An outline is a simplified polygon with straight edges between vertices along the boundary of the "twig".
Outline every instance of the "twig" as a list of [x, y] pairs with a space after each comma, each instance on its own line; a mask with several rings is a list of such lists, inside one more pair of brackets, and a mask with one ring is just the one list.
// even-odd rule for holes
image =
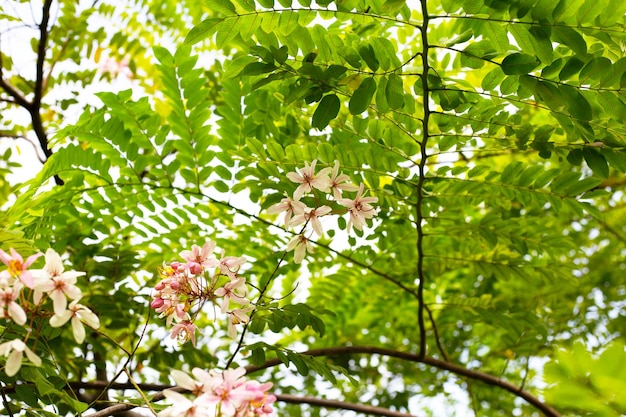
[[0, 383], [0, 393], [2, 397], [2, 400], [4, 407], [8, 413], [8, 417], [13, 417], [13, 414], [11, 410], [9, 405], [8, 400], [5, 394], [5, 388], [4, 384], [1, 380]]

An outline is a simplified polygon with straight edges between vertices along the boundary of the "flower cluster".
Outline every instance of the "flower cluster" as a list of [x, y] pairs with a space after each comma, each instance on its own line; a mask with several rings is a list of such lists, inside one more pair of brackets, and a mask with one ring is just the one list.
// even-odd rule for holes
[[[327, 167], [315, 172], [316, 160], [313, 160], [310, 165], [306, 162], [304, 167], [295, 172], [287, 172], [287, 176], [292, 182], [300, 184], [295, 190], [292, 197], [287, 196], [278, 203], [268, 208], [267, 212], [271, 214], [284, 213], [284, 224], [285, 228], [295, 227], [303, 224], [309, 225], [318, 236], [323, 236], [323, 229], [320, 217], [335, 213], [349, 213], [347, 228], [348, 233], [353, 225], [357, 230], [363, 230], [366, 220], [376, 216], [376, 209], [370, 204], [378, 201], [377, 197], [364, 197], [364, 183], [357, 186], [351, 183], [348, 176], [339, 172], [339, 162], [335, 161], [333, 168]], [[306, 252], [314, 252], [309, 240], [311, 233], [308, 238], [304, 227], [302, 232], [294, 237], [287, 246], [287, 250], [294, 250], [294, 261], [299, 264], [303, 259]], [[307, 206], [301, 199], [309, 194], [313, 194], [314, 207]], [[356, 196], [352, 199], [342, 196], [345, 191], [351, 192], [356, 191]], [[331, 195], [336, 203], [341, 207], [335, 210], [328, 205], [333, 203], [328, 199]], [[320, 201], [314, 189], [326, 194], [323, 202]]]
[[276, 400], [275, 396], [267, 392], [273, 384], [269, 383], [260, 384], [256, 381], [245, 378], [245, 368], [221, 371], [205, 371], [199, 368], [193, 368], [192, 373], [194, 378], [182, 371], [173, 370], [171, 374], [177, 385], [182, 388], [189, 391], [195, 398], [192, 400], [177, 391], [170, 389], [164, 391], [165, 396], [174, 404], [158, 413], [158, 417], [216, 417], [269, 417], [275, 415], [272, 404]]
[[[0, 261], [8, 268], [0, 272], [0, 315], [20, 326], [26, 326], [29, 316], [32, 320], [37, 316], [50, 318], [49, 323], [52, 327], [59, 327], [71, 321], [74, 338], [79, 344], [85, 340], [84, 323], [93, 328], [100, 327], [99, 318], [90, 310], [78, 302], [82, 297], [82, 291], [75, 285], [78, 277], [85, 275], [85, 272], [65, 271], [61, 258], [53, 249], [47, 249], [45, 256], [45, 264], [43, 269], [28, 269], [42, 254], [38, 253], [25, 259], [11, 247], [10, 254], [0, 249]], [[20, 369], [24, 352], [30, 361], [37, 366], [41, 366], [41, 359], [22, 340], [14, 339], [0, 345], [0, 356], [8, 356], [5, 371], [9, 376], [15, 375]], [[47, 300], [52, 300], [52, 313], [46, 309]], [[33, 290], [25, 294], [24, 287]], [[30, 332], [28, 328], [27, 339]]]
[[[171, 332], [171, 338], [178, 338], [181, 343], [191, 340], [195, 346], [195, 338], [196, 326], [193, 321], [206, 302], [219, 303], [221, 313], [228, 315], [228, 333], [231, 338], [236, 338], [236, 324], [247, 323], [250, 319], [249, 314], [253, 309], [247, 297], [246, 279], [238, 274], [239, 269], [247, 260], [243, 257], [223, 256], [218, 260], [213, 253], [216, 246], [215, 242], [209, 241], [201, 247], [193, 245], [191, 250], [182, 251], [180, 255], [183, 261], [175, 261], [165, 265], [158, 271], [162, 280], [155, 286], [152, 298], [151, 307], [165, 318], [168, 326], [173, 325]], [[231, 302], [238, 304], [237, 308], [229, 310]]]

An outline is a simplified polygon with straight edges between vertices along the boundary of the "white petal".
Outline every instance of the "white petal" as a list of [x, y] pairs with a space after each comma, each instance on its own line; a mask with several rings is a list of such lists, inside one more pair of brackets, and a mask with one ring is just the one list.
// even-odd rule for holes
[[8, 305], [8, 311], [10, 316], [16, 324], [21, 325], [25, 324], [27, 319], [26, 314], [22, 308], [17, 303], [13, 302], [12, 302]]
[[67, 297], [73, 300], [79, 299], [83, 296], [81, 290], [77, 287], [73, 285], [70, 285], [65, 287], [64, 292]]
[[84, 310], [80, 310], [77, 314], [80, 319], [84, 322], [91, 327], [97, 330], [100, 326], [99, 318], [92, 312], [88, 309], [84, 307]]
[[182, 371], [178, 370], [172, 370], [171, 375], [177, 385], [186, 389], [192, 391], [198, 386], [195, 380], [191, 378], [188, 374]]
[[60, 315], [66, 310], [67, 304], [67, 300], [63, 292], [58, 290], [54, 290], [50, 295], [53, 301], [53, 308], [55, 315]]
[[71, 320], [72, 328], [74, 337], [77, 343], [82, 344], [85, 338], [85, 331], [84, 327], [82, 323], [78, 317], [73, 317]]
[[45, 268], [51, 275], [55, 276], [59, 275], [63, 273], [64, 269], [61, 258], [53, 249], [50, 248], [46, 251], [45, 256], [46, 261]]
[[72, 316], [72, 312], [67, 310], [62, 312], [62, 314], [52, 316], [50, 320], [50, 325], [53, 327], [59, 327], [64, 325]]
[[8, 376], [12, 376], [16, 374], [19, 370], [21, 366], [22, 359], [23, 355], [21, 350], [14, 350], [9, 356], [7, 360], [6, 365], [5, 371]]
[[26, 355], [31, 362], [36, 366], [41, 366], [42, 361], [41, 360], [34, 352], [27, 347], [26, 346], [25, 351]]

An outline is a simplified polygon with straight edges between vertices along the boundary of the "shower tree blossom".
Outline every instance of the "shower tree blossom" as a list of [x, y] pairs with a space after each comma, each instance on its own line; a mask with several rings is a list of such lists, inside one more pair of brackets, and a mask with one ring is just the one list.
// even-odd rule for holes
[[24, 261], [22, 256], [12, 248], [10, 248], [11, 256], [1, 249], [0, 250], [0, 261], [5, 264], [8, 268], [7, 270], [0, 272], [0, 279], [6, 279], [10, 277], [17, 278], [26, 286], [29, 288], [33, 288], [34, 284], [34, 279], [28, 268], [35, 260], [41, 256], [41, 252], [30, 256]]
[[[339, 162], [335, 161], [332, 168], [326, 167], [315, 173], [316, 159], [309, 164], [305, 162], [304, 168], [286, 174], [287, 178], [294, 182], [299, 184], [295, 190], [292, 198], [288, 195], [278, 203], [271, 206], [266, 210], [270, 214], [279, 214], [284, 212], [284, 228], [287, 229], [303, 225], [301, 230], [287, 243], [287, 251], [294, 250], [294, 263], [301, 263], [305, 256], [306, 252], [314, 252], [309, 239], [314, 233], [321, 237], [324, 233], [321, 218], [328, 215], [349, 213], [346, 231], [350, 232], [352, 226], [361, 231], [366, 224], [366, 220], [376, 215], [376, 209], [370, 204], [378, 201], [377, 197], [364, 197], [364, 184], [355, 185], [350, 182], [350, 177], [340, 172]], [[345, 198], [343, 193], [357, 191], [357, 196], [353, 199]], [[314, 206], [307, 206], [313, 202]]]
[[[28, 269], [42, 254], [30, 255], [25, 262], [22, 256], [12, 248], [10, 248], [11, 255], [0, 249], [0, 259], [8, 268], [0, 272], [0, 312], [5, 319], [12, 320], [17, 326], [25, 326], [26, 334], [24, 340], [12, 339], [0, 344], [0, 356], [6, 356], [5, 372], [10, 376], [15, 375], [20, 369], [24, 354], [33, 365], [40, 366], [42, 360], [26, 345], [30, 338], [33, 346], [37, 346], [37, 335], [31, 338], [31, 327], [34, 322], [43, 323], [50, 319], [48, 324], [52, 327], [60, 327], [71, 319], [74, 338], [79, 344], [85, 340], [84, 323], [93, 328], [98, 328], [100, 324], [97, 316], [85, 306], [77, 303], [82, 296], [82, 291], [75, 285], [78, 277], [85, 276], [85, 272], [65, 271], [61, 258], [53, 249], [47, 249], [45, 256], [45, 266], [41, 269]], [[10, 333], [5, 333], [0, 338], [1, 342]], [[68, 308], [67, 299], [72, 300]]]
[[244, 368], [220, 371], [215, 370], [207, 371], [195, 367], [192, 371], [194, 378], [180, 370], [173, 370], [171, 375], [178, 387], [185, 388], [193, 399], [171, 389], [165, 390], [163, 395], [171, 401], [172, 405], [158, 413], [158, 417], [191, 416], [213, 417], [217, 415], [224, 417], [270, 417], [275, 416], [272, 404], [276, 401], [276, 397], [267, 391], [272, 387], [271, 383], [260, 383], [246, 378]]
[[[196, 341], [195, 332], [197, 328], [195, 321], [199, 314], [203, 313], [205, 305], [219, 306], [219, 312], [228, 316], [232, 314], [229, 310], [231, 302], [239, 306], [249, 305], [250, 301], [246, 298], [248, 293], [245, 277], [239, 275], [239, 271], [246, 261], [245, 257], [226, 256], [223, 252], [219, 261], [214, 254], [216, 243], [208, 240], [202, 247], [194, 244], [190, 250], [184, 250], [179, 254], [186, 262], [173, 261], [159, 269], [161, 280], [154, 288], [151, 305], [153, 309], [166, 319], [166, 326], [173, 325], [171, 332], [171, 338], [176, 338], [182, 343], [191, 340], [194, 345]], [[228, 332], [231, 337], [237, 337], [233, 322], [229, 319], [228, 326]], [[236, 324], [246, 322], [240, 319]], [[207, 310], [215, 313], [215, 308]]]
[[370, 203], [378, 202], [378, 197], [363, 197], [364, 185], [361, 183], [356, 196], [353, 200], [342, 198], [337, 201], [344, 207], [347, 207], [350, 214], [350, 218], [348, 224], [348, 232], [352, 224], [356, 229], [361, 230], [366, 224], [366, 219], [372, 218], [377, 213]]

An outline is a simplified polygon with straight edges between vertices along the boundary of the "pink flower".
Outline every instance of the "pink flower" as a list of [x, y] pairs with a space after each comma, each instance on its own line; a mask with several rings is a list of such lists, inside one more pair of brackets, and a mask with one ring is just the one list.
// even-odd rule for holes
[[187, 250], [180, 252], [180, 256], [187, 261], [186, 267], [195, 269], [191, 273], [197, 274], [201, 272], [201, 268], [199, 271], [197, 265], [201, 265], [202, 267], [209, 268], [217, 266], [218, 262], [213, 253], [216, 243], [208, 240], [201, 248], [194, 244], [192, 247], [191, 251]]
[[324, 192], [328, 192], [330, 185], [330, 180], [327, 174], [330, 172], [330, 168], [325, 168], [316, 174], [315, 173], [315, 166], [317, 161], [313, 160], [310, 166], [305, 162], [305, 167], [300, 169], [300, 172], [290, 172], [285, 175], [292, 181], [300, 184], [294, 192], [294, 200], [299, 200], [304, 193], [312, 192], [312, 188], [316, 188]]
[[262, 384], [257, 381], [249, 381], [244, 385], [247, 391], [254, 395], [254, 399], [250, 400], [249, 405], [252, 408], [253, 416], [266, 416], [273, 415], [274, 410], [271, 404], [276, 401], [276, 397], [266, 392], [272, 387], [272, 383], [264, 383]]
[[0, 308], [5, 318], [11, 318], [17, 325], [24, 325], [27, 320], [26, 314], [20, 305], [15, 302], [15, 301], [19, 296], [22, 285], [18, 282], [17, 281], [13, 287], [6, 287], [0, 290]]
[[330, 187], [333, 191], [333, 195], [336, 200], [341, 199], [341, 190], [350, 191], [355, 191], [359, 188], [350, 183], [350, 176], [343, 174], [338, 174], [339, 166], [339, 162], [335, 161], [334, 165], [330, 179]]
[[192, 372], [194, 379], [183, 371], [173, 370], [171, 374], [177, 385], [187, 390], [196, 397], [193, 401], [182, 395], [172, 390], [165, 390], [163, 394], [175, 404], [158, 414], [158, 417], [190, 416], [215, 417], [218, 409], [220, 416], [240, 417], [267, 416], [274, 415], [271, 404], [276, 400], [275, 396], [267, 392], [272, 386], [271, 382], [262, 384], [255, 381], [250, 381], [245, 377], [246, 369], [242, 368], [220, 371], [212, 370], [208, 372], [199, 368], [194, 368]]
[[294, 250], [294, 262], [297, 264], [301, 263], [304, 258], [306, 252], [313, 253], [313, 248], [309, 240], [303, 235], [298, 235], [291, 239], [287, 246], [287, 251]]
[[277, 214], [285, 211], [284, 222], [284, 227], [287, 228], [290, 226], [290, 221], [293, 215], [299, 215], [304, 213], [307, 207], [304, 203], [301, 202], [297, 199], [292, 199], [287, 196], [278, 203], [268, 208], [267, 211], [270, 214]]
[[225, 257], [223, 252], [222, 257], [219, 261], [219, 267], [221, 273], [227, 275], [233, 281], [236, 277], [240, 267], [246, 262], [246, 258], [242, 256], [243, 257], [237, 257], [231, 256]]
[[27, 269], [36, 259], [43, 254], [39, 253], [29, 256], [25, 262], [20, 254], [12, 248], [10, 248], [11, 255], [8, 254], [0, 249], [0, 261], [8, 267], [8, 271], [3, 271], [12, 277], [20, 279], [27, 287], [32, 289], [34, 286], [34, 279], [31, 273]]
[[342, 198], [337, 201], [342, 206], [347, 207], [350, 214], [347, 229], [349, 232], [352, 224], [356, 229], [361, 230], [364, 225], [366, 225], [366, 220], [376, 215], [376, 211], [370, 204], [378, 201], [377, 197], [362, 197], [364, 187], [363, 183], [361, 183], [357, 194], [354, 200]]
[[195, 348], [196, 341], [195, 336], [196, 326], [190, 320], [185, 320], [173, 326], [171, 333], [171, 338], [173, 339], [177, 338], [183, 344], [190, 340], [192, 341], [192, 344]]
[[[225, 297], [221, 305], [221, 313], [225, 313], [227, 312], [230, 299], [240, 304], [244, 305], [249, 304], [250, 301], [246, 298], [246, 291], [245, 280], [243, 277], [239, 277], [238, 279], [232, 280], [216, 290], [214, 294], [218, 297]], [[242, 288], [243, 293], [238, 292], [238, 290]]]

